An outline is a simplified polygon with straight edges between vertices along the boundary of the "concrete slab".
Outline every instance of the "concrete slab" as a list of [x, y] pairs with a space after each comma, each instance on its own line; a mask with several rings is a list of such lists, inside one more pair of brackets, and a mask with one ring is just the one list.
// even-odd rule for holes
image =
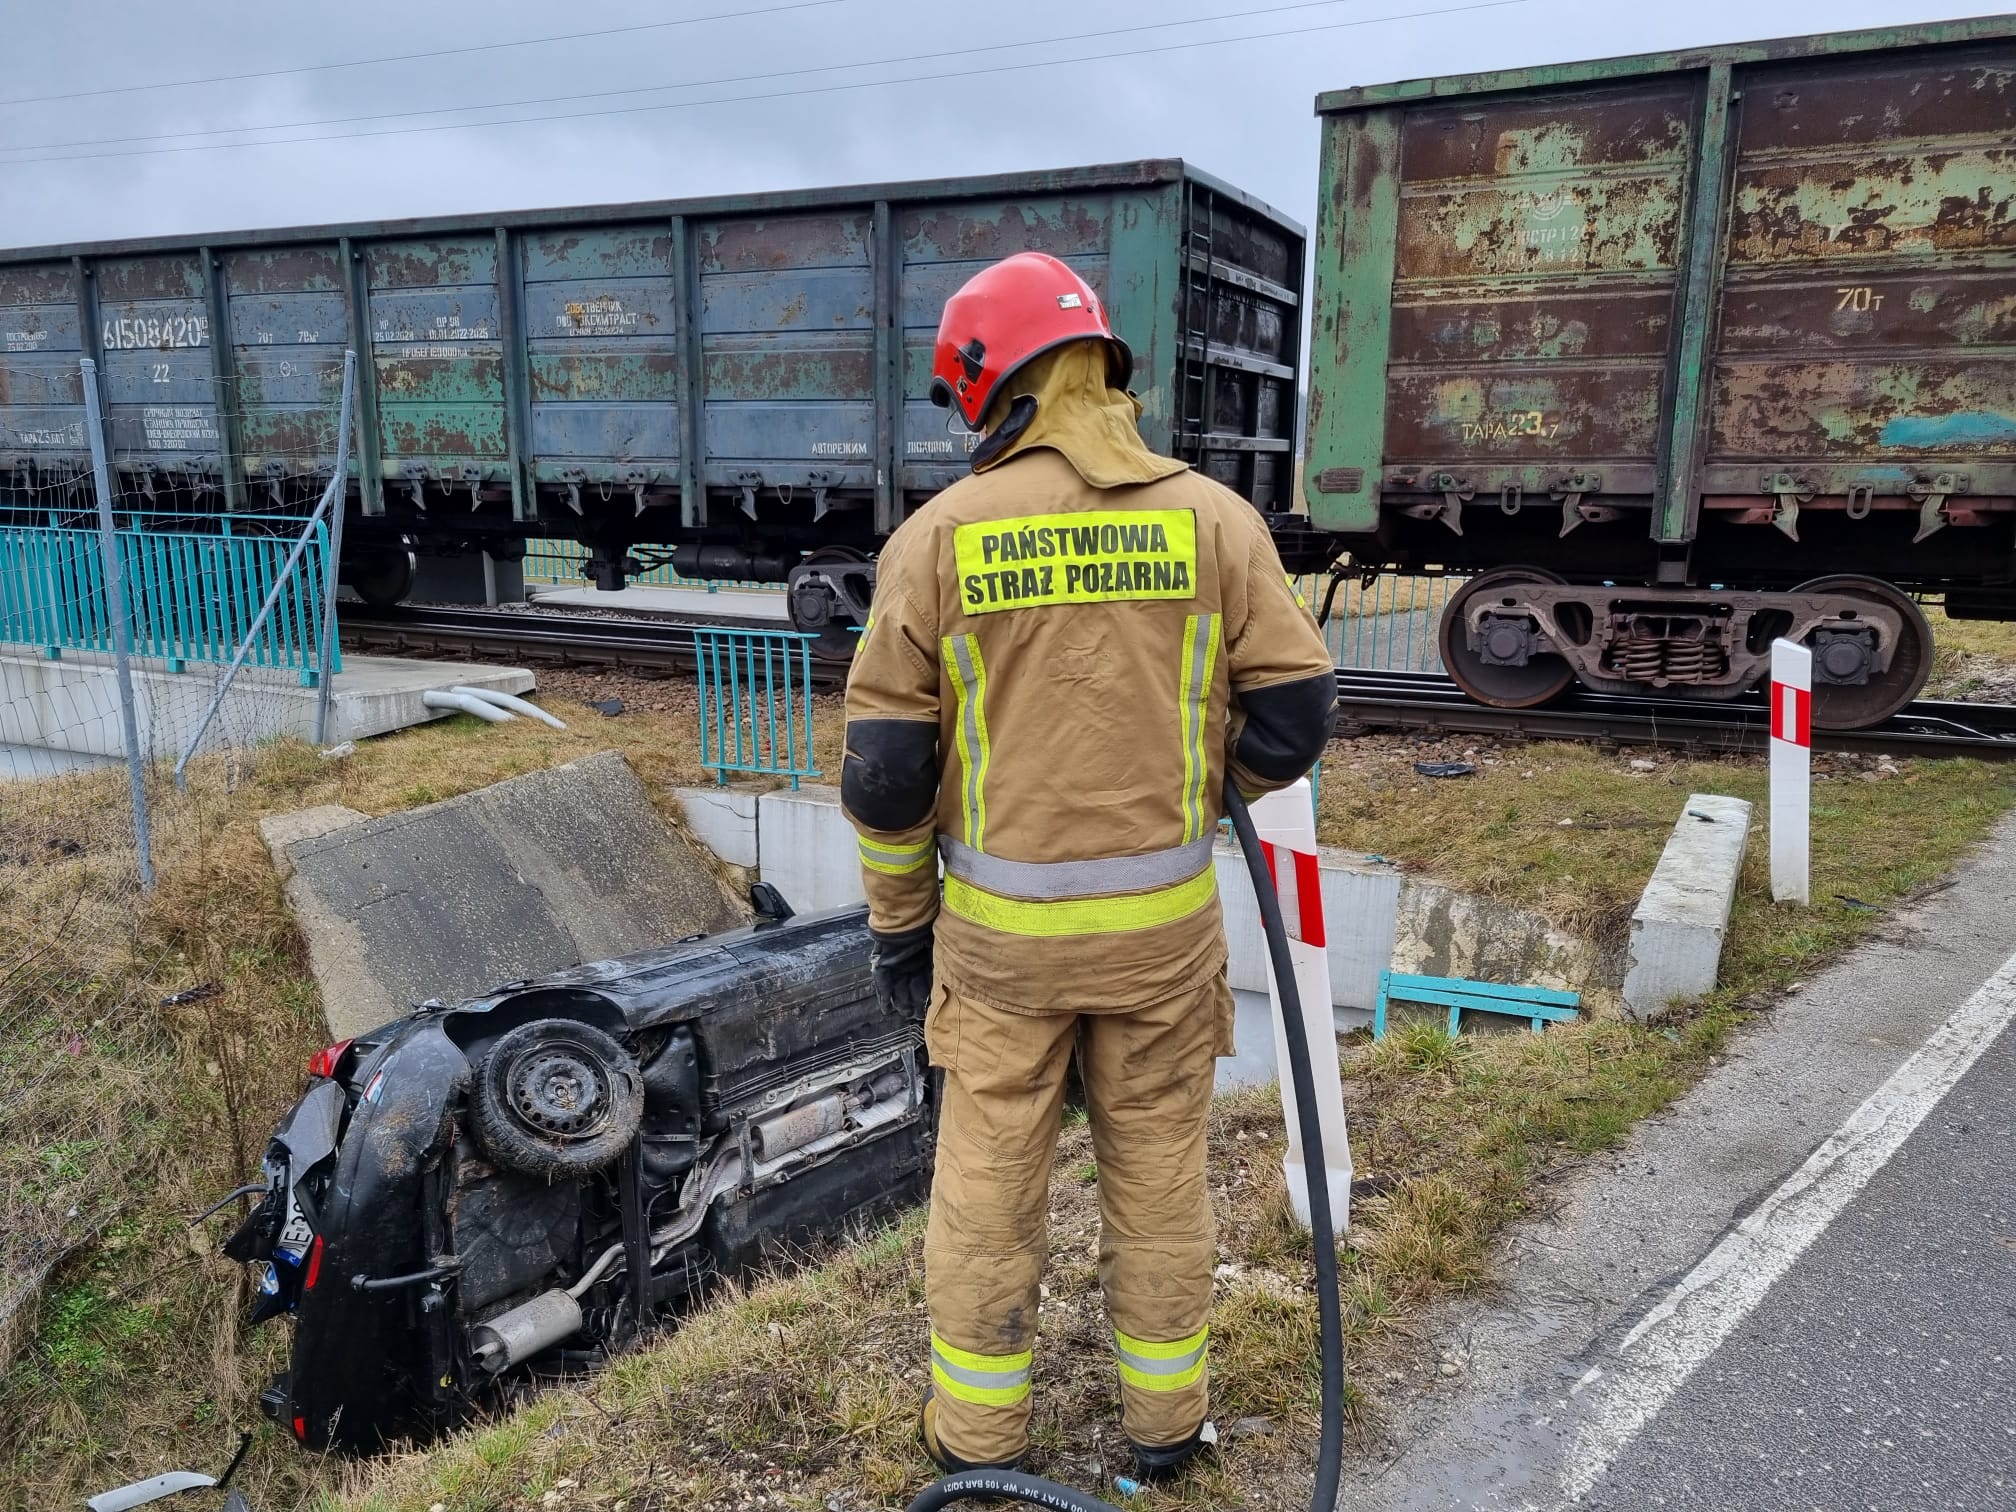
[[1390, 966], [1398, 972], [1472, 979], [1510, 985], [1534, 985], [1583, 993], [1604, 984], [1600, 955], [1591, 943], [1561, 931], [1539, 915], [1440, 883], [1408, 876], [1401, 887]]
[[753, 870], [759, 866], [758, 826], [757, 821], [759, 790], [750, 785], [733, 783], [723, 786], [680, 788], [673, 791], [685, 820], [693, 835], [722, 861]]
[[[28, 648], [0, 647], [0, 744], [122, 760], [125, 754], [113, 659], [108, 653], [68, 651], [53, 661]], [[327, 739], [329, 744], [386, 733], [445, 715], [422, 705], [422, 693], [459, 684], [524, 695], [537, 685], [526, 669], [355, 655], [335, 677]], [[135, 658], [133, 671], [139, 730], [150, 758], [174, 760], [186, 747], [211, 698], [222, 667], [198, 663], [176, 672], [160, 659]], [[313, 739], [318, 691], [300, 684], [298, 672], [248, 666], [240, 670], [212, 726], [240, 745], [285, 735]]]
[[[1333, 1002], [1336, 1006], [1370, 1010], [1376, 999], [1379, 975], [1391, 958], [1402, 879], [1397, 869], [1361, 854], [1328, 847], [1318, 847]], [[1229, 950], [1228, 979], [1235, 990], [1267, 993], [1266, 949], [1250, 878], [1244, 861], [1231, 841], [1221, 841], [1214, 855]]]
[[1749, 801], [1719, 795], [1692, 794], [1632, 917], [1628, 965], [1623, 984], [1624, 1009], [1635, 1018], [1658, 1012], [1673, 1000], [1696, 997], [1713, 989], [1733, 898], [1747, 847], [1752, 811]]
[[712, 593], [702, 588], [636, 586], [612, 593], [590, 588], [532, 587], [531, 600], [541, 605], [606, 609], [620, 609], [699, 618], [723, 617], [776, 620], [783, 625], [789, 625], [788, 605], [780, 584], [778, 589], [721, 589]]
[[371, 820], [328, 809], [304, 811], [267, 831], [289, 898], [306, 935], [331, 1034], [341, 1037], [371, 1028], [429, 997], [453, 1001], [582, 961], [623, 954], [745, 922], [745, 910], [725, 892], [702, 853], [659, 821], [640, 782], [619, 753], [607, 752], [401, 814]]
[[794, 910], [805, 913], [852, 905], [864, 899], [856, 835], [841, 808], [838, 787], [808, 784], [797, 790], [781, 789], [761, 794], [757, 807], [759, 865], [762, 879], [776, 886]]

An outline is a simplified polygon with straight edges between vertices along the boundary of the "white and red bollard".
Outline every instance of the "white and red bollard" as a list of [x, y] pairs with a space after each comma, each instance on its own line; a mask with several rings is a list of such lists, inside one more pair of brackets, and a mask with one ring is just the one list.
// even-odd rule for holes
[[1774, 901], [1809, 905], [1812, 655], [1808, 648], [1780, 638], [1772, 646], [1770, 698], [1769, 783], [1771, 887]]
[[[1339, 1068], [1311, 788], [1306, 777], [1286, 789], [1263, 796], [1251, 805], [1253, 821], [1280, 900], [1311, 1061], [1323, 1135], [1323, 1155], [1335, 1231], [1340, 1237], [1348, 1232], [1352, 1166]], [[1276, 1054], [1288, 1139], [1284, 1168], [1293, 1210], [1304, 1229], [1310, 1226], [1307, 1170], [1281, 1012], [1281, 996], [1270, 953], [1268, 959]]]

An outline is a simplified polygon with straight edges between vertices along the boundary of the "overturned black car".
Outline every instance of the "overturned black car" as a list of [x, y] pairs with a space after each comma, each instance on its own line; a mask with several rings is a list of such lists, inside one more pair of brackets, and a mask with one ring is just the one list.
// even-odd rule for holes
[[709, 1280], [922, 1198], [929, 1178], [933, 1124], [919, 1023], [878, 1005], [870, 980], [865, 908], [798, 917], [575, 968], [454, 1007], [431, 1006], [314, 1057], [309, 1087], [269, 1140], [259, 1206], [224, 1246], [227, 1255], [252, 1265], [261, 1283], [253, 1321], [292, 1312], [295, 1332], [289, 1367], [265, 1395], [268, 1410], [308, 1447], [369, 1451], [396, 1437], [428, 1433], [460, 1422], [515, 1368], [590, 1368], [635, 1336], [655, 1312], [690, 1301]]

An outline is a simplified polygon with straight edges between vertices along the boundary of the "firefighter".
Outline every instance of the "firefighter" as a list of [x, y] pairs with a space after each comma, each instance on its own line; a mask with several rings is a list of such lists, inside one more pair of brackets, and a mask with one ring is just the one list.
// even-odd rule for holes
[[1205, 1127], [1217, 1056], [1231, 1053], [1233, 1010], [1212, 855], [1226, 766], [1248, 795], [1283, 787], [1312, 767], [1335, 722], [1335, 673], [1320, 631], [1286, 575], [1260, 514], [1240, 496], [1145, 446], [1128, 382], [1132, 360], [1092, 289], [1063, 261], [1023, 252], [976, 274], [946, 305], [934, 352], [933, 398], [982, 434], [965, 477], [903, 523], [881, 553], [872, 612], [849, 676], [842, 798], [858, 836], [880, 994], [924, 1017], [930, 1061], [945, 1072], [926, 1256], [931, 1372], [921, 1423], [926, 1452], [945, 1470], [1016, 1465], [1026, 1449], [1050, 1175], [1071, 1056], [1078, 1058], [1097, 1161], [1102, 1220], [1099, 1263], [1127, 1434], [1143, 1477], [1170, 1476], [1207, 1442], [1207, 1360], [1214, 1235], [1205, 1174]]

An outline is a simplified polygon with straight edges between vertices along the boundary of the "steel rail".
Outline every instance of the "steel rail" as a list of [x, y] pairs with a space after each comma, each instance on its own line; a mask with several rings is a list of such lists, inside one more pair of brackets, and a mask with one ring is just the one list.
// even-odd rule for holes
[[[1503, 710], [1475, 703], [1448, 678], [1433, 674], [1339, 669], [1339, 728], [1343, 731], [1398, 730], [1673, 747], [1715, 754], [1762, 751], [1769, 740], [1769, 712], [1763, 700], [1754, 696], [1717, 704], [1677, 699], [1645, 699], [1572, 691], [1542, 708]], [[1858, 731], [1814, 730], [1816, 751], [1851, 751], [1898, 756], [2016, 758], [2016, 706], [1921, 700], [1881, 725]]]
[[[345, 644], [358, 650], [397, 654], [458, 655], [477, 661], [515, 660], [534, 664], [590, 667], [659, 675], [694, 671], [698, 659], [693, 633], [696, 628], [771, 630], [790, 628], [781, 621], [690, 615], [676, 619], [636, 619], [558, 614], [544, 611], [401, 607], [384, 609], [345, 602], [340, 609], [340, 631]], [[813, 682], [830, 687], [844, 680], [845, 668], [813, 662]]]

